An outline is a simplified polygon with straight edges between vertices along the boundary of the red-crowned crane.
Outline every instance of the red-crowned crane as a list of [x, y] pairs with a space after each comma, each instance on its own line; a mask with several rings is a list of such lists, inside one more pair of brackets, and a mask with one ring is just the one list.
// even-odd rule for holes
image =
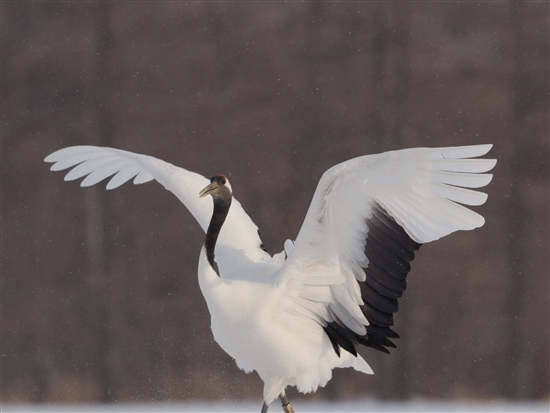
[[86, 176], [80, 186], [91, 186], [112, 175], [106, 189], [114, 189], [133, 178], [136, 185], [155, 179], [179, 198], [207, 233], [198, 264], [199, 285], [208, 306], [214, 338], [245, 373], [256, 371], [264, 382], [262, 413], [279, 396], [286, 413], [293, 411], [285, 394], [286, 386], [296, 386], [300, 392], [312, 392], [329, 381], [334, 368], [352, 367], [360, 372], [372, 374], [372, 370], [355, 349], [358, 344], [385, 352], [395, 346], [391, 339], [400, 337], [391, 329], [398, 299], [406, 288], [406, 279], [414, 253], [423, 243], [431, 242], [458, 230], [470, 230], [484, 225], [484, 217], [461, 205], [482, 205], [488, 195], [467, 188], [483, 187], [491, 181], [492, 175], [484, 173], [495, 167], [496, 159], [472, 159], [486, 154], [493, 145], [437, 148], [413, 148], [359, 157], [336, 165], [323, 174], [296, 240], [285, 242], [284, 251], [272, 256], [264, 249], [257, 227], [233, 195], [231, 185], [225, 175], [215, 175], [212, 180], [152, 157], [106, 147], [78, 146], [61, 149], [45, 158], [55, 171], [73, 168], [64, 179], [73, 180]]

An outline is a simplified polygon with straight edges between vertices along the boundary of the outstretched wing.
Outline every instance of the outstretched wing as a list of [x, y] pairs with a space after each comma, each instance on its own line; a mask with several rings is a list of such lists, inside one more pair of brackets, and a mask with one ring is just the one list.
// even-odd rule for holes
[[[133, 178], [134, 185], [144, 183], [155, 179], [175, 195], [188, 209], [205, 232], [207, 228], [213, 211], [212, 199], [199, 197], [199, 193], [210, 181], [202, 176], [153, 157], [106, 147], [82, 146], [72, 146], [55, 152], [45, 158], [45, 162], [54, 162], [50, 170], [56, 171], [72, 168], [65, 177], [66, 182], [84, 177], [81, 186], [85, 187], [93, 185], [111, 176], [106, 189], [115, 189]], [[265, 261], [271, 258], [268, 253], [263, 250], [257, 227], [235, 198], [216, 245], [216, 260], [220, 269], [225, 273], [237, 272], [240, 265], [246, 265], [251, 261], [256, 262]]]
[[280, 271], [279, 287], [287, 289], [285, 311], [315, 319], [323, 326], [337, 354], [344, 349], [356, 355], [355, 343], [360, 343], [388, 353], [387, 347], [395, 347], [389, 338], [399, 336], [390, 328], [393, 324], [393, 314], [398, 309], [397, 300], [406, 288], [406, 279], [414, 253], [423, 243], [434, 241], [457, 230], [471, 230], [484, 224], [483, 217], [458, 203], [468, 205], [481, 205], [487, 200], [486, 194], [468, 189], [482, 187], [490, 182], [492, 175], [483, 173], [492, 169], [497, 160], [483, 159], [466, 159], [485, 155], [493, 145], [478, 145], [461, 147], [407, 149], [356, 158], [337, 165], [325, 172], [319, 183], [304, 222], [287, 260]]

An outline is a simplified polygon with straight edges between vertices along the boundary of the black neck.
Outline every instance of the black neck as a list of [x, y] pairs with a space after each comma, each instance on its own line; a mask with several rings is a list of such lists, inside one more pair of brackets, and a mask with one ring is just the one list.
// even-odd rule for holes
[[229, 211], [232, 198], [213, 197], [214, 201], [214, 208], [212, 217], [206, 234], [205, 243], [207, 258], [211, 266], [215, 269], [216, 267], [214, 261], [214, 253], [215, 247], [220, 231]]

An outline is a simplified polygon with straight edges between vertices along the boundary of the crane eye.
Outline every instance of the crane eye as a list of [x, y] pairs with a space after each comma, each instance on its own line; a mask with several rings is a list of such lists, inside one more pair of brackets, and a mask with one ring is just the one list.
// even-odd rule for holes
[[222, 185], [225, 185], [226, 183], [226, 179], [221, 178], [223, 179], [221, 181]]

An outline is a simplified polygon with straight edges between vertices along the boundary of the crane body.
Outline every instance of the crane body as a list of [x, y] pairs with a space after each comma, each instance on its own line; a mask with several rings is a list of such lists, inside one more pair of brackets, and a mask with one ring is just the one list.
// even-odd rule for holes
[[286, 413], [293, 411], [285, 394], [286, 387], [293, 386], [306, 394], [329, 382], [334, 368], [351, 367], [360, 372], [372, 374], [372, 369], [355, 349], [359, 344], [387, 353], [395, 345], [392, 340], [399, 337], [392, 329], [393, 315], [398, 309], [398, 301], [406, 288], [406, 279], [414, 253], [424, 243], [431, 242], [458, 230], [471, 230], [484, 224], [483, 217], [462, 205], [474, 206], [484, 204], [488, 195], [471, 189], [486, 186], [493, 176], [485, 173], [494, 167], [496, 160], [477, 158], [489, 152], [492, 144], [442, 148], [412, 148], [355, 158], [332, 167], [323, 174], [296, 240], [285, 242], [284, 250], [272, 256], [263, 247], [257, 227], [233, 195], [231, 184], [225, 175], [216, 175], [210, 179], [155, 158], [117, 149], [88, 146], [78, 146], [62, 149], [46, 157], [45, 162], [53, 162], [52, 171], [72, 168], [64, 180], [83, 179], [81, 186], [90, 186], [111, 176], [106, 189], [113, 189], [132, 179], [138, 184], [156, 180], [176, 195], [198, 222], [207, 235], [198, 259], [198, 281], [210, 313], [212, 333], [216, 341], [235, 361], [239, 368], [249, 373], [255, 370], [264, 382], [262, 413], [279, 396]]

